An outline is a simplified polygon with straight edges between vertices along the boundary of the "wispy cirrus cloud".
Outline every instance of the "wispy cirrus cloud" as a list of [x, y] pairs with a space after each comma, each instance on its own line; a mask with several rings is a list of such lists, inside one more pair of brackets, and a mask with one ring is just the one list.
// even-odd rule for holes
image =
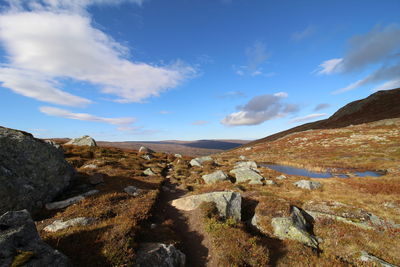
[[42, 101], [67, 106], [81, 106], [90, 104], [91, 100], [67, 92], [59, 80], [67, 78], [74, 81], [87, 82], [97, 87], [101, 93], [115, 96], [114, 101], [123, 103], [140, 102], [149, 97], [156, 96], [165, 91], [179, 85], [196, 73], [195, 69], [179, 61], [163, 66], [141, 62], [136, 62], [129, 59], [129, 49], [116, 41], [102, 31], [94, 27], [90, 15], [81, 11], [90, 5], [99, 4], [118, 4], [125, 2], [140, 4], [144, 1], [136, 0], [115, 1], [107, 0], [76, 0], [68, 1], [54, 0], [28, 1], [9, 1], [11, 8], [0, 14], [0, 41], [5, 49], [7, 62], [3, 62], [0, 68], [0, 82], [2, 86], [8, 88], [16, 93]]
[[314, 109], [314, 111], [317, 111], [325, 109], [330, 107], [331, 105], [327, 103], [320, 103], [322, 104], [318, 104]]
[[47, 106], [43, 106], [39, 108], [40, 112], [41, 112], [47, 115], [69, 119], [85, 121], [97, 122], [101, 122], [110, 124], [118, 126], [122, 129], [125, 127], [131, 127], [128, 125], [130, 125], [136, 121], [136, 119], [131, 117], [117, 118], [111, 118], [101, 117], [86, 113], [74, 113], [67, 110], [54, 107]]
[[199, 120], [192, 122], [192, 125], [199, 126], [201, 126], [209, 124], [209, 121]]
[[259, 41], [255, 41], [253, 44], [245, 49], [245, 53], [247, 60], [246, 65], [237, 66], [233, 66], [235, 73], [240, 76], [248, 75], [251, 76], [263, 76], [270, 77], [276, 74], [273, 72], [264, 73], [262, 65], [267, 62], [268, 58], [270, 58], [270, 54], [267, 50], [266, 43]]
[[297, 112], [299, 110], [299, 106], [295, 104], [284, 103], [283, 100], [289, 95], [283, 91], [278, 93], [261, 95], [253, 97], [249, 102], [242, 106], [237, 107], [238, 111], [230, 114], [225, 117], [221, 122], [223, 124], [229, 126], [257, 125], [262, 123], [268, 120], [284, 117], [289, 114]]
[[389, 84], [394, 84], [400, 75], [400, 26], [397, 24], [392, 24], [385, 27], [379, 26], [373, 28], [370, 32], [352, 37], [349, 41], [347, 51], [343, 58], [336, 58], [325, 61], [319, 65], [319, 69], [315, 72], [319, 74], [350, 73], [363, 70], [369, 67], [375, 66], [375, 70], [370, 74], [364, 78], [357, 81], [343, 88], [337, 90], [333, 92], [334, 94], [341, 93], [372, 83], [385, 81], [386, 86]]
[[308, 25], [306, 28], [300, 31], [298, 31], [294, 32], [291, 36], [291, 40], [298, 42], [303, 40], [315, 34], [317, 27], [313, 25]]
[[310, 121], [314, 119], [324, 117], [328, 115], [325, 113], [313, 113], [315, 114], [310, 114], [305, 116], [299, 117], [293, 118], [295, 119], [290, 120], [291, 123], [295, 123], [304, 122]]

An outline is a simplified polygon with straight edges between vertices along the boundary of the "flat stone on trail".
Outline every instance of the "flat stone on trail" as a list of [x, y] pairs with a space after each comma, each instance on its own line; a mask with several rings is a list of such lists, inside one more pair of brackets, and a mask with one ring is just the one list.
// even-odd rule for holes
[[262, 176], [253, 170], [249, 168], [237, 168], [239, 169], [234, 169], [230, 171], [230, 173], [235, 175], [236, 181], [237, 183], [244, 182], [248, 182], [248, 181], [252, 184], [262, 184], [262, 180], [264, 179]]
[[236, 192], [224, 191], [220, 192], [214, 192], [197, 195], [193, 195], [173, 200], [171, 205], [178, 209], [186, 211], [190, 211], [195, 209], [199, 207], [203, 202], [214, 202], [221, 216], [226, 218], [231, 217], [239, 221], [241, 220], [241, 205], [242, 199], [240, 194]]
[[312, 181], [306, 180], [301, 180], [294, 183], [293, 184], [298, 187], [304, 189], [312, 190], [317, 189], [322, 187], [322, 184], [319, 182]]
[[98, 193], [100, 191], [96, 190], [92, 190], [85, 193], [68, 199], [61, 201], [49, 203], [48, 202], [45, 206], [47, 210], [61, 209], [77, 203], [85, 198], [85, 197], [93, 195]]
[[219, 170], [210, 174], [204, 175], [202, 177], [206, 184], [210, 184], [215, 183], [219, 181], [223, 181], [228, 179], [228, 177], [223, 171]]
[[94, 220], [93, 218], [79, 217], [77, 218], [72, 219], [65, 221], [61, 220], [57, 220], [55, 221], [51, 224], [45, 227], [43, 230], [47, 232], [55, 232], [66, 229], [70, 227], [77, 226], [83, 226], [91, 224]]

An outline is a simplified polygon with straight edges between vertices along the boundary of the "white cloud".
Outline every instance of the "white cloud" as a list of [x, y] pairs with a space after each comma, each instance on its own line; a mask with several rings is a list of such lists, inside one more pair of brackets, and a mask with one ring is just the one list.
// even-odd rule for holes
[[327, 103], [320, 103], [322, 104], [318, 104], [314, 109], [314, 111], [318, 111], [324, 109], [329, 108], [331, 105]]
[[286, 116], [287, 114], [294, 113], [298, 111], [298, 105], [284, 103], [281, 101], [289, 95], [284, 92], [274, 94], [267, 94], [254, 97], [249, 101], [246, 105], [237, 107], [238, 111], [230, 114], [225, 117], [221, 122], [223, 124], [229, 126], [253, 125], [257, 125], [262, 123], [265, 121]]
[[137, 120], [131, 117], [119, 118], [110, 118], [100, 117], [93, 115], [85, 113], [74, 113], [63, 109], [52, 107], [47, 106], [43, 106], [38, 109], [42, 112], [47, 115], [76, 120], [86, 121], [99, 122], [106, 123], [118, 126], [117, 129], [121, 130], [132, 129], [132, 126], [128, 126], [133, 123]]
[[[88, 15], [68, 11], [59, 12], [34, 9], [30, 12], [22, 11], [4, 13], [0, 15], [0, 39], [6, 51], [8, 62], [0, 68], [0, 81], [14, 92], [43, 101], [62, 105], [77, 106], [90, 103], [90, 100], [75, 96], [61, 90], [62, 85], [55, 82], [59, 78], [69, 78], [73, 80], [88, 82], [99, 87], [102, 93], [116, 96], [115, 101], [126, 103], [131, 102], [140, 102], [151, 96], [158, 96], [161, 92], [177, 86], [195, 73], [194, 69], [178, 61], [168, 66], [159, 66], [138, 62], [134, 62], [127, 59], [128, 49], [115, 41], [103, 32], [93, 27], [91, 19]], [[98, 3], [143, 2], [141, 1], [82, 1], [76, 0], [67, 4], [82, 6]], [[46, 5], [62, 6], [68, 1], [48, 0]], [[28, 83], [35, 83], [35, 87], [27, 87]]]
[[236, 74], [242, 76], [247, 75], [254, 76], [258, 76], [262, 75], [268, 77], [271, 73], [264, 74], [261, 67], [267, 60], [270, 56], [270, 53], [267, 51], [265, 43], [260, 41], [256, 41], [250, 46], [245, 49], [245, 53], [247, 60], [247, 65], [239, 66], [233, 66]]
[[192, 125], [201, 126], [208, 124], [210, 123], [208, 121], [200, 120], [196, 120], [198, 121], [194, 121], [192, 124]]
[[292, 34], [291, 39], [294, 41], [301, 41], [306, 38], [310, 37], [312, 35], [316, 32], [316, 27], [312, 25], [308, 25], [304, 30], [295, 32]]
[[343, 60], [342, 58], [335, 58], [333, 59], [327, 60], [320, 64], [318, 69], [316, 70], [317, 74], [330, 74], [338, 72], [340, 64]]
[[293, 119], [290, 121], [291, 123], [306, 122], [312, 120], [316, 118], [318, 118], [323, 117], [328, 115], [325, 113], [316, 113], [314, 114], [310, 114], [302, 117], [298, 117]]
[[387, 90], [391, 89], [400, 88], [400, 79], [395, 79], [397, 80], [392, 80], [384, 83], [374, 88], [372, 91], [376, 91]]

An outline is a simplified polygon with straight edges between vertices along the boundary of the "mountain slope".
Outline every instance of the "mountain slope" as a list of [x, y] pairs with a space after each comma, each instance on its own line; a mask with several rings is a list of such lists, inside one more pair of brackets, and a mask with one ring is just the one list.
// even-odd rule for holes
[[364, 99], [358, 100], [350, 103], [341, 108], [335, 113], [327, 119], [301, 125], [269, 136], [246, 144], [245, 146], [251, 146], [260, 143], [276, 140], [292, 133], [315, 129], [331, 129], [345, 127], [351, 125], [355, 125], [386, 119], [400, 117], [400, 88], [389, 90], [379, 91]]

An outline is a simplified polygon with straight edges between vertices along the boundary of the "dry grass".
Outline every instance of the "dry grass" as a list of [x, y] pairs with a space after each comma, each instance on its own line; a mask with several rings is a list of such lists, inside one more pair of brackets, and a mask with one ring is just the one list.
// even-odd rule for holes
[[[82, 201], [57, 212], [57, 213], [45, 211], [38, 215], [42, 220], [38, 225], [42, 238], [51, 245], [65, 254], [70, 258], [75, 266], [131, 266], [135, 255], [135, 250], [138, 244], [136, 240], [142, 228], [141, 224], [151, 216], [151, 211], [159, 193], [159, 187], [164, 179], [160, 176], [145, 177], [140, 174], [148, 166], [160, 173], [165, 166], [165, 155], [157, 155], [152, 161], [148, 162], [137, 156], [136, 151], [123, 151], [113, 148], [84, 147], [64, 146], [66, 159], [78, 168], [78, 174], [69, 192], [59, 198], [63, 199], [94, 188], [101, 192], [86, 198]], [[87, 226], [72, 227], [58, 232], [50, 233], [41, 230], [48, 224], [57, 219], [67, 220], [77, 217], [86, 217], [95, 218], [95, 223]], [[135, 186], [141, 189], [143, 193], [137, 197], [132, 197], [122, 190], [128, 186]], [[89, 184], [90, 176], [101, 174], [105, 182], [94, 187]], [[98, 168], [83, 168], [88, 164], [95, 164]]]

